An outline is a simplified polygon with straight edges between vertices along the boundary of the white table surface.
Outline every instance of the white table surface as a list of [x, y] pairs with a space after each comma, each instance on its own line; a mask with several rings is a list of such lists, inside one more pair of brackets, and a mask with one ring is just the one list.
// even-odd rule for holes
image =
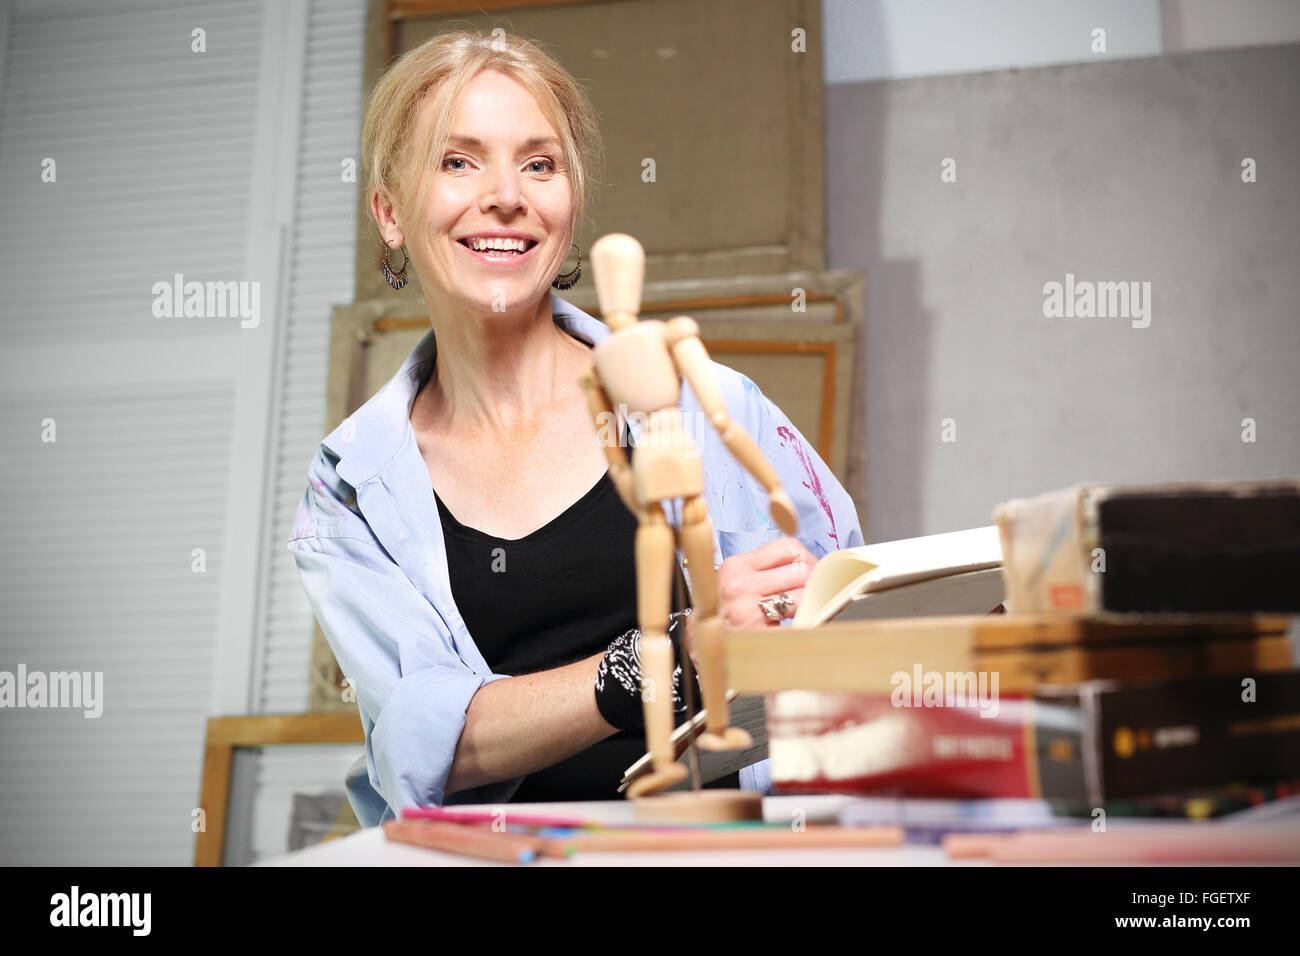
[[[989, 865], [984, 861], [951, 861], [938, 845], [911, 844], [897, 847], [668, 851], [578, 852], [568, 859], [540, 858], [530, 866], [696, 866], [700, 865], [771, 866], [898, 866]], [[508, 865], [388, 841], [377, 826], [303, 850], [258, 861], [257, 866], [501, 866]], [[506, 813], [550, 815], [598, 820], [609, 825], [634, 823], [633, 808], [628, 801], [505, 804]], [[764, 798], [764, 818], [769, 822], [793, 822], [797, 811], [803, 812], [806, 823], [835, 823], [840, 807], [853, 797], [833, 795], [811, 796], [770, 796]], [[463, 811], [500, 812], [502, 804], [448, 808]]]

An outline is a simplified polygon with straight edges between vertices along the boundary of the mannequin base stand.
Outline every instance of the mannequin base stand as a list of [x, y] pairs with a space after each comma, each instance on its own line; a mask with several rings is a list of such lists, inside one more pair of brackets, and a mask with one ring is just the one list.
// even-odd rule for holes
[[676, 791], [632, 799], [636, 822], [645, 824], [737, 822], [739, 821], [762, 821], [762, 795], [754, 791], [723, 789]]

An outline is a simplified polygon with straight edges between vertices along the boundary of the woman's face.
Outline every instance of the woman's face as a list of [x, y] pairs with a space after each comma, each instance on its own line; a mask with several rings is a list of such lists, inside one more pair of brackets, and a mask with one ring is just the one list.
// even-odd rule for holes
[[[434, 158], [435, 169], [422, 171], [429, 179], [422, 221], [404, 225], [408, 240], [417, 240], [412, 255], [423, 284], [482, 312], [509, 312], [536, 306], [561, 268], [572, 239], [574, 213], [572, 188], [564, 167], [561, 141], [530, 94], [514, 80], [496, 71], [484, 71], [468, 84], [453, 123], [445, 154]], [[419, 113], [415, 143], [427, 141], [432, 102], [426, 100]], [[500, 233], [490, 244], [516, 246], [522, 238], [524, 252], [481, 248], [483, 239], [491, 239]]]

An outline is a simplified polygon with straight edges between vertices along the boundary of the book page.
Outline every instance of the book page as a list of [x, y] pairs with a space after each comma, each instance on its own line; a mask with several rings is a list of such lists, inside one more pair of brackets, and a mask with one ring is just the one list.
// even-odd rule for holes
[[796, 627], [809, 627], [826, 621], [855, 595], [962, 572], [997, 567], [1001, 564], [1002, 554], [997, 526], [986, 527], [879, 543], [834, 552], [821, 559], [810, 575], [792, 624]]

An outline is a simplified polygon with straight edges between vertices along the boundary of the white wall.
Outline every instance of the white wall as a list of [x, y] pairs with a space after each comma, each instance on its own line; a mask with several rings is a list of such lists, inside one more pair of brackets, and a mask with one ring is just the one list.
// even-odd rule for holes
[[[828, 229], [830, 266], [866, 272], [868, 539], [880, 540], [988, 523], [995, 502], [1083, 480], [1125, 481], [1300, 474], [1299, 300], [1293, 263], [1300, 260], [1300, 224], [1296, 210], [1298, 46], [1300, 39], [1300, 1], [1286, 0], [823, 0], [827, 94]], [[1137, 279], [1153, 282], [1155, 318], [1149, 330], [1128, 329], [1115, 322], [1050, 322], [1041, 316], [1042, 285], [1070, 272], [1095, 281]], [[1240, 421], [1248, 416], [1269, 424], [1253, 446], [1240, 442]], [[1269, 171], [1252, 185], [1241, 183], [1239, 164], [1248, 155]], [[1258, 47], [1231, 59], [1164, 55]], [[938, 163], [947, 156], [958, 162], [958, 182], [941, 183]], [[1094, 27], [1106, 29], [1107, 53], [1089, 49]], [[951, 417], [959, 441], [940, 442], [940, 423]]]
[[[252, 713], [300, 713], [307, 709], [312, 616], [292, 554], [286, 546], [296, 510], [307, 484], [307, 468], [328, 428], [324, 415], [332, 306], [353, 301], [357, 182], [343, 178], [343, 160], [359, 159], [364, 21], [363, 5], [353, 0], [310, 0], [307, 17], [295, 192], [295, 215], [288, 262], [291, 289], [286, 309], [287, 333], [281, 372], [274, 458], [267, 482], [272, 515], [263, 541], [264, 603], [253, 665]], [[245, 763], [252, 777], [244, 804], [230, 808], [248, 815], [229, 836], [227, 860], [240, 864], [286, 851], [294, 794], [339, 793], [342, 807], [343, 777], [362, 749], [359, 745], [265, 747], [257, 759]]]
[[[998, 501], [1082, 482], [1300, 476], [1300, 123], [1300, 45], [977, 74], [840, 85], [827, 90], [828, 228], [830, 267], [865, 271], [868, 539], [875, 541], [987, 524]], [[1151, 325], [1138, 329], [1127, 319], [1045, 318], [1043, 286], [1069, 273], [1086, 280], [1151, 282]], [[1242, 182], [1244, 157], [1256, 160], [1257, 182]], [[1244, 418], [1256, 421], [1256, 441], [1242, 441]], [[956, 181], [941, 179], [944, 158], [955, 161]], [[944, 442], [943, 420], [953, 419], [956, 441]]]
[[[1300, 3], [1295, 0], [822, 0], [825, 41], [824, 77], [828, 84], [976, 72], [1069, 63], [1094, 63], [1123, 58], [1156, 56], [1162, 53], [1288, 43], [1300, 40]], [[1105, 29], [1106, 52], [1094, 52], [1092, 30]]]
[[1295, 0], [1163, 0], [1162, 9], [1164, 48], [1166, 52], [1219, 49], [1284, 44], [1300, 41], [1300, 3]]

